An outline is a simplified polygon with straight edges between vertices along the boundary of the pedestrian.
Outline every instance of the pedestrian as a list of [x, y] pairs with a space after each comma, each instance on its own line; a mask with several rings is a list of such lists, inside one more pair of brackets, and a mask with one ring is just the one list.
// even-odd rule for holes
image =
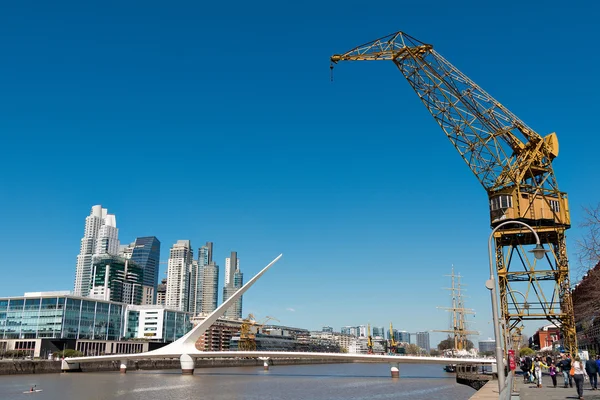
[[584, 365], [581, 361], [580, 357], [578, 355], [572, 363], [572, 373], [575, 383], [578, 395], [580, 400], [583, 400], [583, 384], [585, 379], [587, 379], [587, 374]]
[[557, 370], [555, 365], [553, 361], [550, 365], [549, 369], [549, 373], [552, 380], [553, 386], [555, 389], [557, 386], [557, 376], [556, 378]]
[[540, 357], [536, 357], [532, 367], [535, 377], [537, 380], [537, 386], [538, 388], [542, 388], [542, 368], [544, 368], [548, 369], [547, 365], [543, 363]]
[[524, 384], [525, 383], [527, 383], [529, 379], [529, 370], [527, 361], [527, 357], [522, 357], [521, 360], [520, 367], [523, 373]]
[[592, 390], [597, 390], [597, 383], [598, 367], [596, 361], [591, 358], [585, 362], [585, 369], [589, 378]]
[[570, 374], [571, 366], [571, 360], [569, 355], [566, 355], [559, 363], [559, 367], [562, 372], [564, 381], [564, 388], [573, 387], [573, 378]]

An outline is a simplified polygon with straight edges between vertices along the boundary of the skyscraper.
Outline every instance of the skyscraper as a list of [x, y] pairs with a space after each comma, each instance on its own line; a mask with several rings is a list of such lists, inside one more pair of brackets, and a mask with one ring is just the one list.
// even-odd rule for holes
[[190, 307], [189, 311], [197, 314], [202, 313], [204, 272], [204, 267], [212, 262], [212, 256], [213, 242], [207, 242], [206, 245], [202, 246], [198, 249], [198, 259], [193, 261], [192, 270], [190, 277], [191, 281], [190, 286]]
[[166, 289], [167, 279], [165, 278], [166, 279], [162, 279], [161, 283], [157, 286], [156, 294], [157, 294], [156, 304], [159, 305], [163, 305], [163, 307], [166, 303]]
[[107, 254], [93, 256], [93, 273], [92, 282], [90, 288], [90, 297], [98, 299], [138, 305], [142, 304], [143, 300], [143, 269], [135, 262], [126, 258]]
[[76, 274], [74, 286], [74, 294], [77, 296], [88, 296], [90, 289], [92, 277], [92, 261], [94, 254], [107, 254], [116, 255], [119, 249], [118, 234], [118, 230], [116, 227], [116, 219], [114, 215], [108, 214], [108, 210], [99, 205], [92, 206], [90, 214], [86, 219], [84, 234], [80, 246], [80, 252], [77, 257]]
[[189, 240], [179, 240], [170, 248], [170, 256], [168, 260], [167, 281], [167, 286], [165, 303], [166, 307], [181, 311], [189, 311], [190, 272], [192, 267], [193, 257], [193, 251]]
[[143, 286], [152, 287], [153, 293], [153, 304], [156, 300], [156, 292], [158, 284], [159, 267], [160, 259], [160, 241], [154, 236], [137, 238], [133, 244], [133, 248], [131, 256], [131, 260], [143, 268]]
[[[237, 254], [236, 252], [232, 252], [232, 256], [225, 259], [225, 275], [224, 284], [226, 287], [230, 283], [232, 279], [236, 269], [239, 269], [239, 259], [237, 259]], [[232, 268], [232, 263], [236, 264]]]
[[410, 333], [405, 331], [398, 331], [398, 337], [397, 341], [405, 343], [411, 343], [411, 340]]
[[[226, 258], [226, 266], [229, 265], [229, 271], [226, 270], [225, 284], [223, 292], [223, 301], [225, 301], [234, 294], [237, 290], [243, 286], [243, 274], [239, 268], [239, 260], [237, 257], [237, 252], [233, 251], [232, 250], [230, 258]], [[242, 296], [225, 312], [225, 318], [238, 319], [242, 319]], [[234, 270], [233, 266], [236, 266]]]
[[210, 313], [216, 309], [218, 304], [218, 291], [219, 269], [218, 264], [217, 266], [213, 260], [208, 264], [203, 266], [201, 270], [202, 276], [201, 280], [202, 284], [201, 305], [200, 312], [204, 314]]
[[417, 332], [416, 335], [417, 346], [424, 350], [428, 353], [430, 352], [430, 341], [429, 332], [424, 331], [426, 332]]
[[219, 268], [212, 259], [213, 246], [213, 242], [208, 242], [198, 250], [198, 267], [199, 271], [198, 276], [198, 287], [196, 297], [196, 305], [195, 312], [198, 313], [207, 314], [213, 311], [217, 308], [218, 300], [218, 290]]
[[198, 253], [198, 261], [200, 265], [206, 265], [213, 261], [213, 243], [211, 242], [207, 242], [204, 246], [200, 247]]
[[374, 338], [377, 337], [385, 338], [385, 331], [384, 327], [378, 327], [374, 326], [373, 329], [372, 335]]

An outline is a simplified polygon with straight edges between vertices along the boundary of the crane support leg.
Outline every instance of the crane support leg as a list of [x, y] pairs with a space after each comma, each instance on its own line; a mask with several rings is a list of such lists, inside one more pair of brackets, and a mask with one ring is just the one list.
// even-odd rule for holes
[[[566, 252], [566, 242], [563, 228], [534, 228], [538, 234], [543, 245], [551, 250], [543, 259], [537, 260], [527, 251], [535, 242], [533, 236], [517, 229], [500, 230], [494, 234], [496, 250], [496, 266], [499, 290], [501, 319], [504, 325], [504, 339], [505, 349], [509, 348], [510, 341], [515, 341], [515, 334], [522, 329], [522, 322], [528, 320], [545, 320], [559, 327], [561, 332], [559, 339], [568, 353], [577, 354], [577, 342], [569, 276], [569, 267]], [[553, 343], [540, 343], [540, 347], [558, 344], [556, 339]]]

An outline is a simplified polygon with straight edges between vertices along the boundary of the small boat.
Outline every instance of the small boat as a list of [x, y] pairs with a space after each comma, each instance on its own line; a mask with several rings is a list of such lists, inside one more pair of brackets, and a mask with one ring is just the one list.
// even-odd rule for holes
[[445, 371], [449, 373], [455, 373], [456, 371], [456, 364], [448, 364], [443, 368], [444, 370]]
[[25, 394], [31, 394], [35, 393], [42, 392], [42, 389], [33, 389], [35, 390], [31, 390], [23, 392]]

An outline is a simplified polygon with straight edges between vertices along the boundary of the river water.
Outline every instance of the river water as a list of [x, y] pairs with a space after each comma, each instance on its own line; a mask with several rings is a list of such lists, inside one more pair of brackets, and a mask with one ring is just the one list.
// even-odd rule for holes
[[[421, 400], [434, 398], [438, 400], [455, 400], [468, 399], [476, 391], [466, 386], [455, 383], [455, 375], [444, 372], [441, 365], [400, 364], [400, 379], [391, 379], [389, 364], [352, 363], [348, 364], [323, 364], [313, 365], [271, 366], [271, 371], [262, 371], [261, 367], [198, 368], [193, 376], [182, 376], [179, 370], [149, 371], [129, 371], [126, 375], [118, 372], [74, 373], [0, 376], [0, 399], [5, 400], [37, 398], [47, 400], [183, 400], [187, 399], [244, 400], [299, 400], [402, 399]], [[24, 394], [33, 384], [44, 391], [34, 394]]]

